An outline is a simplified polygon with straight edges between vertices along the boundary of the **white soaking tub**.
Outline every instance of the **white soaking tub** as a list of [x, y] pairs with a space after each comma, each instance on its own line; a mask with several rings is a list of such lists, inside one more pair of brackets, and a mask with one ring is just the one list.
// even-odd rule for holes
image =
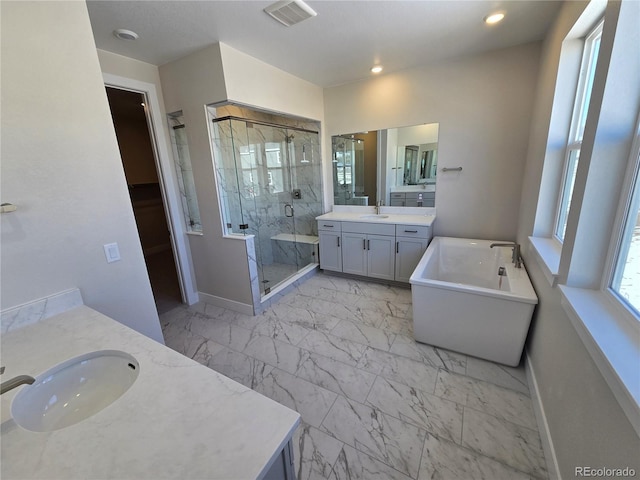
[[[511, 260], [512, 247], [491, 247], [492, 241], [443, 237], [435, 237], [421, 259], [410, 279], [412, 293], [414, 336], [417, 341], [486, 359], [514, 367], [519, 363], [534, 308], [538, 300], [525, 268], [516, 268]], [[498, 269], [505, 266], [506, 276], [499, 276]]]

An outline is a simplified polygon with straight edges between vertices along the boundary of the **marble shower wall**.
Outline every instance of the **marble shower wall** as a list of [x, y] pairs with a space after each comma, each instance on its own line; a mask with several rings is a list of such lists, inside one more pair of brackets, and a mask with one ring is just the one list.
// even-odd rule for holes
[[[309, 245], [272, 239], [277, 235], [286, 234], [317, 236], [315, 217], [322, 213], [322, 174], [319, 133], [312, 133], [319, 130], [319, 124], [308, 120], [287, 117], [234, 106], [209, 108], [212, 119], [230, 116], [239, 117], [244, 120], [228, 119], [213, 122], [211, 137], [216, 171], [227, 231], [231, 233], [252, 234], [256, 237], [256, 258], [259, 266], [276, 263], [297, 264], [299, 268], [318, 260], [310, 253], [314, 251]], [[273, 154], [266, 149], [279, 149], [280, 166], [275, 164]], [[294, 199], [292, 193], [294, 189], [300, 189], [301, 199]], [[261, 125], [252, 121], [281, 125], [282, 128]], [[294, 217], [286, 216], [290, 211], [288, 205], [294, 208]], [[240, 224], [247, 224], [249, 228], [239, 229]]]

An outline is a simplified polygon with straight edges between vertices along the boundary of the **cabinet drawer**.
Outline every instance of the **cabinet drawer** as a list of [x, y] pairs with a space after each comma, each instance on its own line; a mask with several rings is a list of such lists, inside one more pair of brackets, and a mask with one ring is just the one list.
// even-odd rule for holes
[[318, 220], [317, 225], [318, 223], [318, 230], [325, 230], [330, 231], [341, 232], [341, 226], [342, 222], [338, 221], [337, 221]]
[[345, 232], [367, 234], [387, 235], [394, 236], [396, 224], [382, 224], [358, 222], [342, 222], [342, 231]]
[[395, 235], [400, 237], [413, 237], [428, 238], [430, 229], [431, 228], [426, 226], [412, 225], [395, 225]]
[[422, 199], [424, 194], [423, 192], [407, 192], [406, 195], [406, 199], [409, 200], [415, 200]]
[[390, 194], [390, 198], [393, 199], [400, 199], [404, 200], [406, 198], [406, 194], [404, 193], [397, 193], [395, 192]]

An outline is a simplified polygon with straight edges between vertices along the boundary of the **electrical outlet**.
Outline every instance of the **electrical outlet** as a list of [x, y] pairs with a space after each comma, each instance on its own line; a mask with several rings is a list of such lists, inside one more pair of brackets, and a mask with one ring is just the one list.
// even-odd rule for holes
[[103, 246], [107, 262], [112, 263], [121, 260], [118, 244], [116, 243], [112, 243], [110, 244], [106, 244]]

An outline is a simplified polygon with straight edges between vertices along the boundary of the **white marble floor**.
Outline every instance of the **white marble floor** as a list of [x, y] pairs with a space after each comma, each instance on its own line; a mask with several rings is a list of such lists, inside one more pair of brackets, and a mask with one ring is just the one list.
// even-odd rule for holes
[[295, 436], [295, 461], [299, 479], [367, 480], [448, 479], [456, 480], [547, 479], [546, 466], [523, 368], [511, 368], [414, 342], [412, 335], [411, 290], [319, 273], [301, 284], [256, 318], [204, 304], [189, 308], [182, 306], [161, 315], [166, 345], [301, 413], [303, 421]]

